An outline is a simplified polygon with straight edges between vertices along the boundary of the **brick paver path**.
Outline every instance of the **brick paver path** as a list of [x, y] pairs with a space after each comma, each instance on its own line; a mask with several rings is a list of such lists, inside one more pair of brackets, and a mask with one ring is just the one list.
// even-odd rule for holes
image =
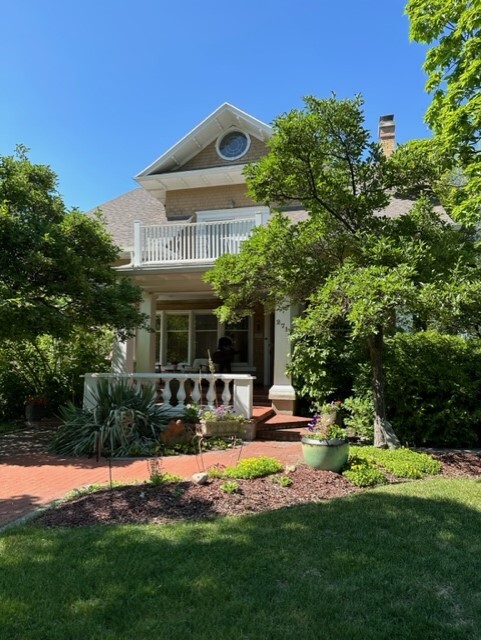
[[[39, 425], [0, 436], [0, 526], [30, 513], [39, 507], [60, 498], [73, 489], [95, 483], [109, 483], [110, 472], [114, 481], [143, 481], [148, 479], [150, 474], [148, 460], [113, 460], [110, 471], [108, 461], [83, 458], [64, 458], [47, 453], [47, 443], [52, 434], [52, 426]], [[216, 464], [226, 465], [235, 464], [239, 458], [266, 455], [274, 457], [285, 463], [296, 463], [302, 458], [301, 445], [297, 442], [267, 442], [255, 441], [246, 444], [240, 449], [217, 452], [207, 452], [200, 456], [189, 455], [166, 457], [161, 459], [161, 470], [188, 478], [195, 472]]]

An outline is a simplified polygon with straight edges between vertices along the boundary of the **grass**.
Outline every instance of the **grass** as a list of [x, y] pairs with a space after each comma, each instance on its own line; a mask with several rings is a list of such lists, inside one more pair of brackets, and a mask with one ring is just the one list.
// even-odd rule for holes
[[82, 638], [90, 640], [165, 640], [244, 640], [249, 639], [302, 640], [388, 640], [472, 640], [481, 638], [481, 582], [478, 565], [481, 552], [481, 483], [475, 480], [436, 478], [383, 487], [318, 505], [309, 505], [238, 518], [225, 518], [209, 522], [162, 526], [121, 526], [52, 530], [33, 525], [7, 531], [0, 538], [0, 624], [2, 640], [58, 640]]

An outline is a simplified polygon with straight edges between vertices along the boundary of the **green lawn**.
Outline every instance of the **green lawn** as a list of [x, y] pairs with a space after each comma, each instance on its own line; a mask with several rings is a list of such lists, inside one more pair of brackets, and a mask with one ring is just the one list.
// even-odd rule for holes
[[122, 526], [50, 531], [35, 525], [6, 531], [0, 538], [0, 634], [2, 639], [141, 640], [145, 639], [268, 640], [380, 640], [468, 640], [481, 638], [481, 483], [473, 480], [432, 479], [383, 487], [340, 500], [240, 518], [171, 526]]

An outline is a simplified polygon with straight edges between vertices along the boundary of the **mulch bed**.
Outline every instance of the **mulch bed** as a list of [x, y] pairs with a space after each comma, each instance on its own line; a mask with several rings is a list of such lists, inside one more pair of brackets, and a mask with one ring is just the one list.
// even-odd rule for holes
[[[252, 480], [236, 480], [239, 489], [230, 495], [221, 489], [224, 480], [214, 479], [205, 485], [197, 485], [189, 481], [155, 486], [147, 484], [119, 487], [103, 490], [68, 501], [53, 509], [46, 511], [35, 522], [48, 527], [69, 527], [127, 523], [134, 524], [164, 524], [182, 521], [194, 521], [223, 516], [235, 516], [273, 510], [289, 506], [312, 503], [353, 494], [362, 490], [354, 486], [344, 477], [336, 473], [314, 470], [304, 465], [300, 465], [286, 473], [293, 481], [289, 487], [281, 486], [274, 476]], [[478, 477], [481, 473], [481, 454], [467, 451], [429, 452], [443, 464], [441, 475], [445, 477]]]

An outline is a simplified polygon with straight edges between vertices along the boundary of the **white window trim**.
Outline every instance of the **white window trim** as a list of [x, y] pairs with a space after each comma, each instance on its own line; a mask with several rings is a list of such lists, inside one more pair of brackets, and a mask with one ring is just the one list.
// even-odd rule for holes
[[[185, 315], [189, 317], [188, 358], [189, 364], [192, 364], [193, 360], [194, 332], [194, 315], [214, 315], [212, 309], [180, 310], [170, 309], [157, 312], [161, 319], [160, 344], [160, 353], [156, 355], [156, 361], [160, 355], [160, 363], [164, 365], [168, 364], [166, 360], [167, 344], [167, 327], [166, 316], [170, 314], [173, 315]], [[253, 367], [254, 357], [254, 345], [253, 318], [251, 315], [248, 320], [249, 321], [248, 328], [248, 362], [243, 361], [235, 364], [244, 367]], [[217, 341], [225, 335], [225, 326], [217, 319]]]
[[[242, 157], [249, 151], [251, 144], [251, 140], [250, 135], [246, 132], [239, 129], [234, 128], [222, 132], [217, 139], [216, 144], [216, 151], [220, 158], [226, 161], [234, 161]], [[245, 149], [239, 154], [235, 156], [230, 157], [223, 155], [220, 149], [220, 145], [222, 141], [225, 137], [232, 133], [239, 133], [243, 135], [247, 140], [247, 145]]]

